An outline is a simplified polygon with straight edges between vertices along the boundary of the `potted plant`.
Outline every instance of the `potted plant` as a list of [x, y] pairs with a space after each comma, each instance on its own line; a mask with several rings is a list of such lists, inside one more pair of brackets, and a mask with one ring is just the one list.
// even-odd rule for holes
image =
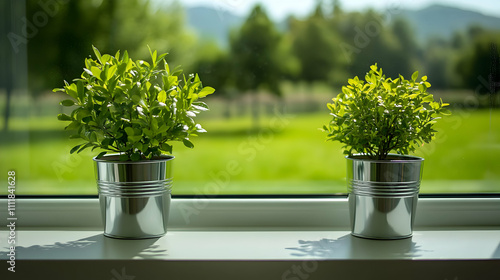
[[[448, 104], [441, 102], [435, 102], [433, 96], [426, 90], [431, 86], [425, 75], [418, 81], [418, 72], [413, 73], [410, 81], [400, 75], [395, 79], [387, 78], [375, 63], [362, 81], [357, 77], [348, 80], [348, 85], [342, 87], [342, 92], [327, 105], [331, 112], [332, 120], [322, 128], [328, 133], [327, 140], [338, 141], [344, 144], [343, 148], [347, 161], [347, 183], [349, 191], [348, 196], [352, 235], [360, 237], [379, 239], [398, 239], [411, 237], [423, 167], [423, 158], [407, 155], [416, 150], [416, 146], [431, 142], [435, 133], [433, 126], [439, 115], [447, 115], [451, 113], [445, 108]], [[393, 150], [397, 154], [390, 154]]]
[[183, 70], [177, 69], [171, 71], [165, 59], [166, 54], [158, 55], [157, 51], [151, 52], [151, 62], [141, 60], [133, 61], [125, 50], [122, 56], [119, 51], [113, 56], [108, 54], [101, 55], [98, 49], [93, 47], [96, 59], [85, 58], [85, 68], [80, 78], [74, 80], [71, 84], [65, 81], [65, 87], [54, 91], [68, 94], [72, 99], [60, 101], [62, 106], [73, 107], [71, 114], [58, 114], [58, 120], [71, 122], [65, 129], [72, 131], [70, 138], [77, 138], [82, 142], [71, 149], [71, 153], [80, 152], [88, 148], [96, 149], [101, 152], [94, 158], [99, 197], [104, 225], [104, 235], [109, 237], [135, 239], [159, 237], [165, 234], [169, 211], [172, 177], [171, 173], [172, 151], [171, 141], [181, 141], [187, 148], [194, 148], [189, 138], [205, 131], [193, 118], [202, 111], [208, 110], [208, 105], [198, 100], [213, 93], [214, 89], [210, 87], [203, 87], [198, 75], [181, 76]]

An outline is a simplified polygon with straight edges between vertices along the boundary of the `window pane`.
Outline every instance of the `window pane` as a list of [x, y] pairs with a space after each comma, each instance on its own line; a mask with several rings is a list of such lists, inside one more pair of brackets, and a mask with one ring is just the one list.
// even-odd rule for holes
[[[346, 164], [340, 143], [325, 142], [326, 134], [319, 129], [331, 119], [326, 103], [338, 94], [349, 78], [356, 76], [363, 78], [370, 65], [377, 63], [388, 76], [396, 78], [399, 73], [408, 79], [415, 70], [428, 77], [435, 99], [450, 103], [451, 116], [445, 116], [436, 123], [436, 140], [418, 148], [415, 154], [426, 158], [421, 193], [500, 193], [500, 103], [499, 92], [500, 3], [469, 1], [461, 1], [457, 4], [438, 5], [431, 1], [422, 4], [357, 1], [355, 6], [347, 1], [286, 1], [268, 1], [262, 6], [257, 6], [257, 1], [219, 1], [197, 0], [174, 1], [112, 0], [35, 0], [17, 1], [0, 1], [1, 26], [0, 55], [0, 178], [7, 183], [7, 171], [16, 170], [17, 194], [97, 194], [92, 157], [99, 153], [87, 151], [70, 155], [70, 149], [81, 142], [68, 139], [67, 124], [57, 120], [57, 114], [71, 112], [58, 104], [66, 97], [51, 90], [81, 75], [86, 57], [93, 56], [92, 44], [105, 53], [127, 50], [134, 59], [148, 59], [148, 45], [160, 53], [169, 52], [167, 59], [172, 68], [181, 64], [186, 73], [198, 73], [205, 86], [213, 86], [218, 91], [206, 99], [211, 111], [201, 113], [198, 120], [208, 132], [192, 139], [195, 149], [189, 149], [174, 143], [174, 194], [327, 194], [348, 192], [345, 181]], [[7, 187], [1, 187], [0, 194], [7, 194]]]

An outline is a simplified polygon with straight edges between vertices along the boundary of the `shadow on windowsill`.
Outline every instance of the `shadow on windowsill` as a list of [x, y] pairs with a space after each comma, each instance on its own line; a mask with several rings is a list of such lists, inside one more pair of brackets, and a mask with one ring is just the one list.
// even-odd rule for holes
[[[158, 238], [135, 240], [129, 240], [115, 239], [106, 237], [102, 234], [98, 234], [90, 237], [64, 243], [57, 242], [51, 245], [36, 245], [28, 247], [16, 246], [15, 250], [16, 254], [16, 259], [66, 259], [70, 258], [85, 259], [108, 259], [112, 260], [121, 259], [153, 259], [167, 255], [166, 250], [157, 248], [160, 246], [155, 244]], [[0, 251], [2, 255], [9, 253]]]
[[328, 239], [324, 238], [317, 241], [312, 241], [298, 240], [299, 246], [292, 248], [285, 248], [293, 251], [290, 255], [302, 257], [314, 257], [330, 259], [411, 259], [419, 257], [423, 251], [417, 243], [413, 242], [411, 238], [396, 240], [373, 240], [355, 237], [349, 234], [336, 239]]

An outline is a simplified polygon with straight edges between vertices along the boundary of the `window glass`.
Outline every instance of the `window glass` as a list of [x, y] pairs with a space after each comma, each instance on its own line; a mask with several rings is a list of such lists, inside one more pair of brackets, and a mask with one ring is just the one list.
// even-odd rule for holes
[[348, 78], [363, 76], [375, 62], [391, 77], [401, 74], [408, 79], [415, 70], [428, 77], [434, 97], [449, 103], [452, 114], [436, 122], [436, 140], [418, 148], [415, 154], [426, 158], [421, 193], [500, 193], [500, 77], [498, 63], [500, 43], [500, 2], [492, 1], [383, 1], [285, 1], [219, 1], [197, 0], [174, 1], [112, 0], [17, 0], [0, 2], [0, 58], [0, 177], [4, 183], [0, 193], [6, 195], [8, 171], [16, 171], [17, 194], [97, 194], [92, 159], [98, 152], [68, 153], [79, 141], [68, 139], [64, 122], [57, 121], [56, 114], [69, 111], [58, 104], [65, 97], [51, 90], [81, 75], [85, 58], [93, 55], [91, 46], [95, 45], [105, 54], [127, 49], [132, 58], [148, 59], [148, 47], [169, 53], [167, 59], [172, 66], [182, 65], [186, 73], [198, 73], [204, 85], [216, 88], [216, 93], [206, 99], [211, 109], [199, 115], [200, 122], [208, 132], [192, 139], [195, 147], [190, 149], [174, 144], [174, 194], [334, 194], [347, 192], [345, 181], [346, 164], [340, 144], [326, 141], [326, 134], [319, 129], [331, 119], [326, 104], [338, 94]]

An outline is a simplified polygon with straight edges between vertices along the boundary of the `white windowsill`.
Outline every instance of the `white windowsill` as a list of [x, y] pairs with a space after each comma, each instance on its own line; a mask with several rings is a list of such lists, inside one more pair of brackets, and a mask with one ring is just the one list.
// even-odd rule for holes
[[[294, 265], [302, 266], [313, 280], [332, 274], [347, 275], [348, 279], [379, 279], [370, 271], [357, 268], [360, 264], [377, 270], [397, 266], [401, 269], [412, 269], [414, 278], [387, 274], [383, 279], [421, 279], [418, 275], [427, 279], [486, 279], [479, 276], [489, 276], [500, 263], [500, 198], [446, 199], [428, 198], [419, 200], [414, 236], [409, 239], [393, 241], [376, 241], [352, 237], [349, 232], [348, 212], [346, 198], [329, 199], [173, 199], [168, 234], [162, 238], [145, 240], [117, 240], [102, 236], [99, 206], [97, 199], [44, 199], [16, 200], [16, 208], [18, 221], [16, 251], [19, 269], [27, 273], [60, 266], [63, 261], [66, 268], [58, 271], [66, 277], [71, 277], [72, 270], [81, 268], [83, 262], [91, 262], [97, 272], [89, 272], [88, 277], [81, 279], [101, 279], [96, 277], [104, 273], [103, 279], [113, 279], [112, 270], [120, 271], [125, 266], [128, 275], [133, 275], [138, 279], [168, 279], [146, 274], [152, 271], [163, 271], [164, 275], [192, 275], [191, 279], [203, 279], [197, 274], [206, 271], [205, 279], [305, 279], [301, 273], [292, 269]], [[6, 260], [7, 231], [0, 232], [0, 259]], [[472, 267], [482, 269], [474, 278], [467, 278], [467, 270]], [[440, 274], [431, 269], [436, 262], [440, 263]], [[229, 272], [228, 277], [216, 273], [221, 268]], [[230, 274], [241, 270], [248, 271], [246, 276]], [[6, 200], [0, 200], [0, 209], [7, 209]], [[2, 210], [0, 220], [6, 221], [6, 213]], [[263, 270], [266, 274], [251, 274]], [[442, 274], [442, 278], [431, 278]]]

